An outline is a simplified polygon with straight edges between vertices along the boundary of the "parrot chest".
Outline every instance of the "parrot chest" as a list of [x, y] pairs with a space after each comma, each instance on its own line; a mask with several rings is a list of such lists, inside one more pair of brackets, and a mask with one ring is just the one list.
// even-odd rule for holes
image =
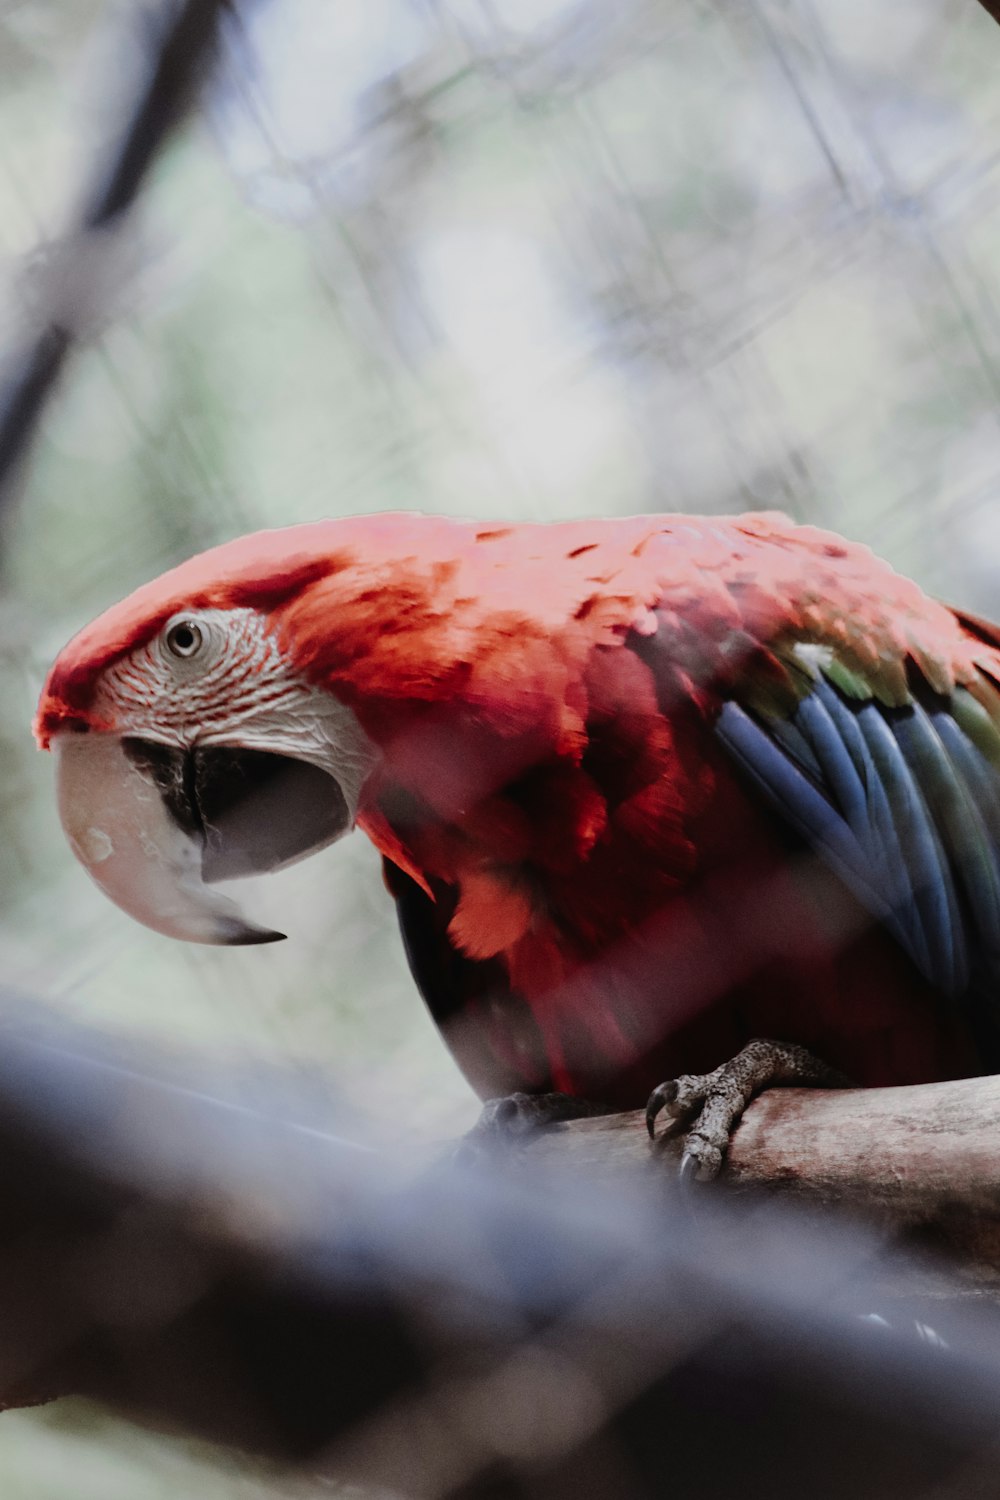
[[538, 908], [550, 914], [509, 953], [477, 961], [460, 952], [450, 935], [459, 893], [440, 883], [432, 900], [398, 870], [390, 878], [415, 979], [457, 1060], [482, 1098], [511, 1092], [556, 1090], [626, 1108], [639, 1107], [662, 1078], [709, 1070], [757, 1037], [776, 1037], [802, 1044], [861, 1085], [904, 1084], [981, 1072], [968, 1028], [830, 870], [782, 830], [716, 755], [713, 795], [691, 829], [697, 859], [685, 878], [665, 880], [651, 859], [644, 863], [633, 844], [586, 863], [586, 872], [552, 872], [536, 894]]

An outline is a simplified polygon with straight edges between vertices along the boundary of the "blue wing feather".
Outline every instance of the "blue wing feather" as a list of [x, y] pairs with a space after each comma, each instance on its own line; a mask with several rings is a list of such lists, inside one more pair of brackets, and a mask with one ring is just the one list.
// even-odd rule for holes
[[863, 791], [863, 803], [855, 803], [857, 836], [867, 860], [866, 877], [882, 894], [892, 914], [890, 929], [924, 974], [929, 973], [931, 967], [930, 954], [914, 897], [912, 871], [904, 853], [887, 790], [857, 719], [858, 704], [848, 702], [822, 677], [815, 688], [850, 755]]
[[910, 955], [918, 969], [945, 994], [957, 998], [975, 988], [988, 993], [994, 1011], [1000, 998], [1000, 773], [965, 732], [952, 712], [952, 701], [924, 690], [910, 707], [888, 708], [873, 700], [853, 700], [821, 677], [789, 719], [770, 718], [728, 701], [717, 720], [717, 736], [780, 817], [817, 852]]
[[951, 996], [958, 994], [967, 987], [969, 972], [964, 933], [960, 920], [951, 867], [910, 763], [916, 756], [914, 738], [909, 734], [912, 708], [885, 710], [872, 700], [859, 706], [858, 721], [890, 799], [890, 807], [910, 881], [915, 912], [911, 912], [925, 938], [929, 956], [928, 978]]
[[759, 723], [735, 702], [725, 703], [715, 729], [719, 739], [782, 817], [852, 887], [867, 906], [882, 921], [891, 923], [893, 914], [887, 900], [866, 875], [867, 858], [855, 834], [820, 788], [786, 755]]

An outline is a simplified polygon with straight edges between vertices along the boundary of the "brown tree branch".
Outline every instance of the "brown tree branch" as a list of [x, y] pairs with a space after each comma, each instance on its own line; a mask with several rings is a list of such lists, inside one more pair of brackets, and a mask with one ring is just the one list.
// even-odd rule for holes
[[[975, 1282], [1000, 1289], [1000, 1075], [912, 1087], [837, 1091], [772, 1089], [752, 1103], [734, 1137], [722, 1181], [736, 1188], [766, 1188], [817, 1204], [858, 1209], [887, 1227], [905, 1231], [918, 1230], [954, 1254]], [[639, 1172], [669, 1173], [682, 1148], [679, 1137], [649, 1141], [642, 1111], [554, 1126], [533, 1138], [524, 1150], [532, 1162], [558, 1163], [605, 1180]]]

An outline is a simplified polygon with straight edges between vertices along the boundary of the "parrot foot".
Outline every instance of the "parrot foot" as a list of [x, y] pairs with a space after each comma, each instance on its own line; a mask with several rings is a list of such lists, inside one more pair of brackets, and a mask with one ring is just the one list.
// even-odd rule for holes
[[462, 1139], [459, 1146], [459, 1160], [470, 1160], [491, 1149], [507, 1147], [523, 1142], [536, 1131], [547, 1126], [572, 1120], [603, 1115], [613, 1112], [609, 1107], [563, 1093], [531, 1094], [519, 1092], [485, 1101], [477, 1123]]
[[775, 1085], [845, 1087], [849, 1080], [796, 1044], [756, 1039], [746, 1045], [735, 1057], [706, 1075], [683, 1075], [659, 1085], [651, 1094], [646, 1107], [646, 1123], [651, 1138], [655, 1137], [655, 1122], [661, 1111], [668, 1115], [667, 1135], [698, 1113], [687, 1134], [679, 1170], [682, 1181], [709, 1181], [718, 1175], [732, 1133], [755, 1094]]
[[535, 1095], [517, 1092], [509, 1095], [485, 1101], [475, 1129], [512, 1135], [522, 1135], [544, 1126], [579, 1119], [605, 1115], [612, 1112], [610, 1107], [564, 1093], [552, 1092]]

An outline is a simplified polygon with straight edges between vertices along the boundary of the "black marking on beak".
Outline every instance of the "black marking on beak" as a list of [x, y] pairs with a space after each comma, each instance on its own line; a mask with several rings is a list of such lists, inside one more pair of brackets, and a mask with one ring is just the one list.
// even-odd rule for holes
[[235, 923], [232, 932], [225, 940], [225, 946], [246, 946], [266, 944], [285, 940], [287, 935], [276, 930], [268, 931], [262, 931], [258, 929], [249, 929]]
[[128, 759], [156, 785], [172, 818], [185, 833], [204, 837], [205, 829], [199, 812], [195, 779], [195, 763], [191, 751], [133, 737], [124, 737], [122, 747]]
[[182, 830], [202, 843], [202, 876], [207, 884], [276, 870], [328, 844], [345, 831], [351, 820], [341, 788], [332, 776], [312, 764], [276, 753], [228, 746], [196, 746], [185, 750], [128, 736], [122, 742], [126, 754], [156, 786], [171, 817]]

